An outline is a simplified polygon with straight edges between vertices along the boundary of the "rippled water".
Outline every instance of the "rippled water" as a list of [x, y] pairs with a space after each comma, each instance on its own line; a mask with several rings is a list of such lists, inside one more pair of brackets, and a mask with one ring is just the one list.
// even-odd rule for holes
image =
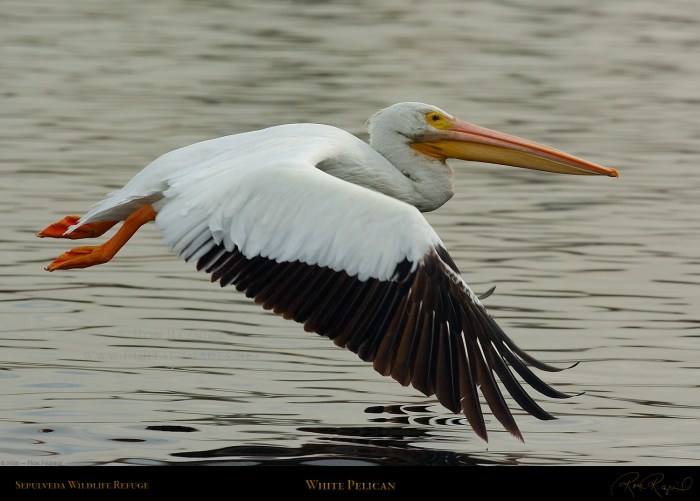
[[[1, 278], [0, 295], [0, 458], [22, 464], [37, 460], [62, 464], [267, 463], [342, 464], [696, 464], [700, 458], [700, 330], [700, 195], [700, 31], [700, 12], [693, 1], [588, 2], [574, 7], [550, 0], [527, 2], [368, 2], [284, 1], [239, 3], [232, 1], [4, 1], [0, 7], [0, 158]], [[544, 401], [543, 406], [561, 419], [544, 423], [518, 413], [525, 444], [514, 440], [489, 417], [490, 443], [479, 441], [461, 419], [410, 389], [380, 376], [351, 353], [259, 309], [235, 290], [222, 290], [166, 252], [154, 227], [145, 227], [112, 263], [88, 270], [47, 274], [42, 267], [70, 245], [34, 238], [33, 233], [66, 214], [80, 213], [161, 153], [196, 141], [284, 122], [311, 121], [334, 124], [364, 137], [364, 120], [377, 109], [404, 99], [431, 102], [470, 121], [550, 144], [620, 170], [621, 179], [566, 177], [458, 162], [456, 198], [429, 217], [472, 286], [479, 291], [498, 285], [486, 304], [515, 341], [543, 360], [563, 365], [580, 360], [578, 367], [545, 378], [563, 391], [586, 393], [565, 401]]]

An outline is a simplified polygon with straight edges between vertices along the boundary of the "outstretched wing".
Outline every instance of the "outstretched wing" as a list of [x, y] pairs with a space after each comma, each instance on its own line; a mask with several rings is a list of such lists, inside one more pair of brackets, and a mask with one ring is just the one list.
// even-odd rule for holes
[[223, 169], [185, 175], [171, 180], [159, 201], [153, 203], [158, 212], [156, 222], [171, 250], [210, 274], [212, 281], [234, 286], [265, 308], [304, 324], [304, 329], [326, 336], [339, 346], [350, 349], [380, 372], [437, 399], [452, 412], [463, 412], [478, 436], [488, 438], [478, 390], [496, 417], [510, 433], [523, 440], [502, 393], [501, 386], [529, 413], [541, 419], [553, 418], [526, 393], [513, 371], [538, 392], [554, 398], [567, 397], [541, 381], [526, 365], [549, 371], [560, 370], [535, 360], [516, 346], [502, 331], [464, 281], [436, 233], [416, 208], [377, 192], [338, 179], [315, 168], [312, 163], [290, 159], [273, 164], [248, 166], [234, 171]]

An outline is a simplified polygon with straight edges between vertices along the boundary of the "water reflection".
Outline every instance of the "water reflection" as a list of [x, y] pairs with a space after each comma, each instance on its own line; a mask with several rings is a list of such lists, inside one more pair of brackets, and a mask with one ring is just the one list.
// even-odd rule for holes
[[336, 465], [351, 466], [381, 465], [402, 466], [437, 465], [463, 465], [496, 464], [490, 461], [472, 457], [468, 455], [446, 451], [434, 451], [422, 449], [413, 445], [418, 441], [429, 436], [428, 430], [399, 426], [382, 426], [378, 427], [302, 427], [297, 431], [314, 435], [308, 442], [299, 447], [247, 446], [236, 446], [171, 454], [177, 458], [185, 458], [196, 460], [196, 464], [246, 463], [272, 465], [319, 465], [332, 466]]

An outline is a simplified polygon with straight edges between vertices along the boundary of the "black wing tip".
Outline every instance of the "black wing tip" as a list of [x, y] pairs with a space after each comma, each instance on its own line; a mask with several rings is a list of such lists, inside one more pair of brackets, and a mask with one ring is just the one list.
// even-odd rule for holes
[[479, 300], [484, 300], [491, 296], [494, 292], [496, 290], [496, 286], [495, 285], [493, 286], [485, 292], [477, 296]]
[[580, 364], [580, 360], [570, 365], [563, 367], [557, 367], [542, 363], [545, 367], [541, 367], [537, 365], [529, 364], [547, 372], [553, 372], [551, 373], [562, 372], [576, 367]]

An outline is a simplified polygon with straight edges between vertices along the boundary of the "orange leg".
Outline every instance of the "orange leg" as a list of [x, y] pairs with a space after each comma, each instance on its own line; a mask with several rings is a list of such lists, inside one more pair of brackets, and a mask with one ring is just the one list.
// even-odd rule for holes
[[64, 253], [46, 267], [47, 272], [62, 269], [86, 268], [92, 266], [105, 263], [112, 259], [116, 253], [120, 250], [142, 225], [154, 220], [157, 214], [150, 204], [137, 210], [130, 215], [114, 236], [103, 244], [98, 246], [85, 246], [77, 247]]
[[65, 233], [69, 227], [78, 224], [79, 216], [70, 215], [65, 217], [61, 220], [48, 226], [43, 230], [35, 234], [39, 237], [61, 238], [74, 239], [91, 238], [100, 236], [113, 227], [118, 221], [99, 222], [87, 223], [66, 235]]

